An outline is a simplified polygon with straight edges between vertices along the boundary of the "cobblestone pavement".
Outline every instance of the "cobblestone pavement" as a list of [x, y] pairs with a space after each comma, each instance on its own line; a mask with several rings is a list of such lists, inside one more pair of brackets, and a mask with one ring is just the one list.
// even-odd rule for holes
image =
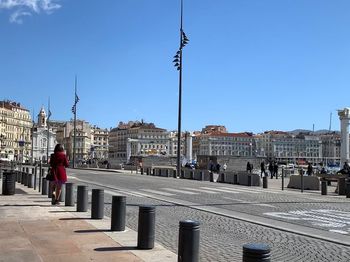
[[[174, 194], [173, 198], [189, 201], [201, 205], [213, 206], [261, 217], [269, 218], [294, 224], [301, 225], [323, 230], [335, 230], [350, 235], [349, 224], [350, 226], [350, 200], [342, 196], [321, 196], [319, 192], [309, 193], [301, 193], [298, 191], [265, 190], [261, 188], [226, 184], [194, 181], [188, 180], [137, 175], [105, 174], [100, 174], [96, 176], [85, 175], [90, 179], [99, 181], [122, 188], [126, 188], [137, 191], [148, 190], [153, 190], [165, 192], [164, 188], [168, 190], [170, 187], [176, 190], [192, 189], [209, 191], [213, 188], [221, 191], [216, 191], [217, 194], [200, 193], [191, 195], [169, 192]], [[341, 215], [346, 223], [340, 224], [336, 217]]]
[[[253, 242], [263, 242], [269, 244], [272, 249], [272, 261], [350, 261], [350, 247], [329, 242], [269, 228], [206, 212], [153, 199], [127, 195], [127, 226], [137, 231], [137, 225], [138, 205], [143, 204], [150, 204], [155, 205], [157, 210], [156, 223], [156, 240], [171, 250], [177, 253], [178, 224], [181, 219], [192, 219], [201, 221], [200, 261], [242, 261], [242, 244]], [[152, 177], [135, 176], [98, 173], [95, 175], [91, 172], [78, 172], [74, 170], [77, 177], [120, 188], [129, 189], [153, 188], [155, 190], [163, 188], [177, 188], [192, 187], [199, 188], [210, 184], [201, 182], [171, 179], [157, 179], [157, 184]], [[349, 210], [343, 199], [336, 197], [326, 201], [318, 200], [316, 194], [311, 203], [306, 194], [301, 197], [294, 194], [270, 194], [266, 193], [260, 194], [243, 193], [239, 195], [239, 200], [257, 202], [257, 194], [261, 203], [269, 203], [273, 202], [279, 212], [287, 212], [294, 208], [298, 210], [308, 210], [312, 208], [318, 209], [330, 205], [339, 210]], [[229, 199], [224, 199], [231, 193], [210, 194], [210, 198], [204, 194], [193, 195], [187, 196], [193, 202], [199, 202], [203, 204], [218, 203], [224, 204], [223, 208], [234, 208], [238, 210], [263, 216], [268, 211], [276, 209], [266, 206], [256, 206], [242, 202], [227, 205]], [[105, 214], [110, 217], [111, 207], [111, 195], [106, 193], [105, 198]], [[175, 194], [176, 198], [182, 198], [187, 197], [180, 194]], [[92, 189], [97, 187], [89, 185]], [[226, 184], [221, 186], [231, 186]]]

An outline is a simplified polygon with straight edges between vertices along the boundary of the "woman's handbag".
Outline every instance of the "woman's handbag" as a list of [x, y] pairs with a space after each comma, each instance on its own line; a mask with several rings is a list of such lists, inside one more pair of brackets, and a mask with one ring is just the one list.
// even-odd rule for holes
[[46, 176], [46, 180], [50, 181], [54, 181], [55, 180], [55, 176], [54, 171], [51, 167], [49, 167], [48, 172]]

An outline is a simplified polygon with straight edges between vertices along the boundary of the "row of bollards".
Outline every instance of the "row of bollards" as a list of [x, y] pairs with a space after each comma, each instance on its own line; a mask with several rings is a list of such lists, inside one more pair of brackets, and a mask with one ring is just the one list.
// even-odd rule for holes
[[[195, 262], [199, 261], [200, 225], [199, 221], [187, 220], [179, 221], [178, 250], [178, 261], [185, 262]], [[156, 210], [155, 206], [149, 205], [139, 206], [138, 221], [137, 244], [137, 249], [150, 249], [154, 248], [155, 236], [155, 226]], [[126, 196], [112, 196], [111, 225], [111, 231], [125, 231], [126, 203]], [[270, 249], [267, 245], [261, 244], [247, 244], [243, 246], [243, 261], [249, 262], [266, 261], [270, 261]], [[91, 204], [91, 219], [103, 219], [104, 215], [104, 189], [92, 189]], [[82, 185], [77, 185], [76, 212], [87, 212], [88, 208], [88, 186]], [[29, 174], [25, 172], [16, 172], [16, 176], [14, 176], [14, 182], [22, 183], [30, 188], [36, 188], [36, 175], [37, 171], [33, 168]], [[62, 188], [60, 200], [65, 202], [65, 206], [75, 206], [74, 195], [74, 183], [66, 183]], [[39, 183], [39, 191], [43, 195], [52, 196], [52, 188], [44, 176], [44, 170], [40, 170]]]

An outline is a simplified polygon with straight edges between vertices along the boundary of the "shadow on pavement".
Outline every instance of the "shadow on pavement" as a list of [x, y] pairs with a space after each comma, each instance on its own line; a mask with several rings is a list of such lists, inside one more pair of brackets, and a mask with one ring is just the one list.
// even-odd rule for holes
[[61, 218], [58, 220], [63, 220], [67, 221], [72, 220], [70, 221], [79, 220], [87, 220], [91, 218], [81, 217], [75, 217], [73, 218]]
[[69, 213], [74, 211], [62, 210], [53, 210], [48, 212], [53, 213]]
[[103, 252], [118, 251], [122, 251], [137, 250], [137, 247], [133, 246], [123, 246], [121, 247], [107, 247], [95, 248], [94, 250], [99, 252]]
[[78, 233], [96, 233], [104, 232], [108, 232], [112, 231], [109, 229], [88, 229], [86, 230], [76, 230], [73, 232]]
[[51, 207], [52, 205], [48, 205], [32, 204], [3, 204], [5, 205], [0, 205], [0, 207], [27, 207], [25, 206], [30, 207], [49, 207], [49, 206]]

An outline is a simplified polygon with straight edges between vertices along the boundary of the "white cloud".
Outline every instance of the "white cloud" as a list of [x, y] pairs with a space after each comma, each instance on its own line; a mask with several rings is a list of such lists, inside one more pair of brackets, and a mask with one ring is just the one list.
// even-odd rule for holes
[[58, 2], [61, 0], [0, 0], [0, 9], [5, 9], [13, 11], [9, 19], [11, 23], [17, 23], [21, 24], [23, 22], [22, 17], [25, 16], [29, 16], [35, 13], [39, 14], [39, 13], [43, 12], [47, 14], [51, 14], [55, 10], [61, 8], [61, 6]]
[[9, 19], [11, 23], [15, 23], [22, 24], [23, 22], [22, 17], [25, 16], [31, 16], [31, 13], [24, 11], [20, 10], [16, 10], [15, 12], [11, 14], [10, 19]]

